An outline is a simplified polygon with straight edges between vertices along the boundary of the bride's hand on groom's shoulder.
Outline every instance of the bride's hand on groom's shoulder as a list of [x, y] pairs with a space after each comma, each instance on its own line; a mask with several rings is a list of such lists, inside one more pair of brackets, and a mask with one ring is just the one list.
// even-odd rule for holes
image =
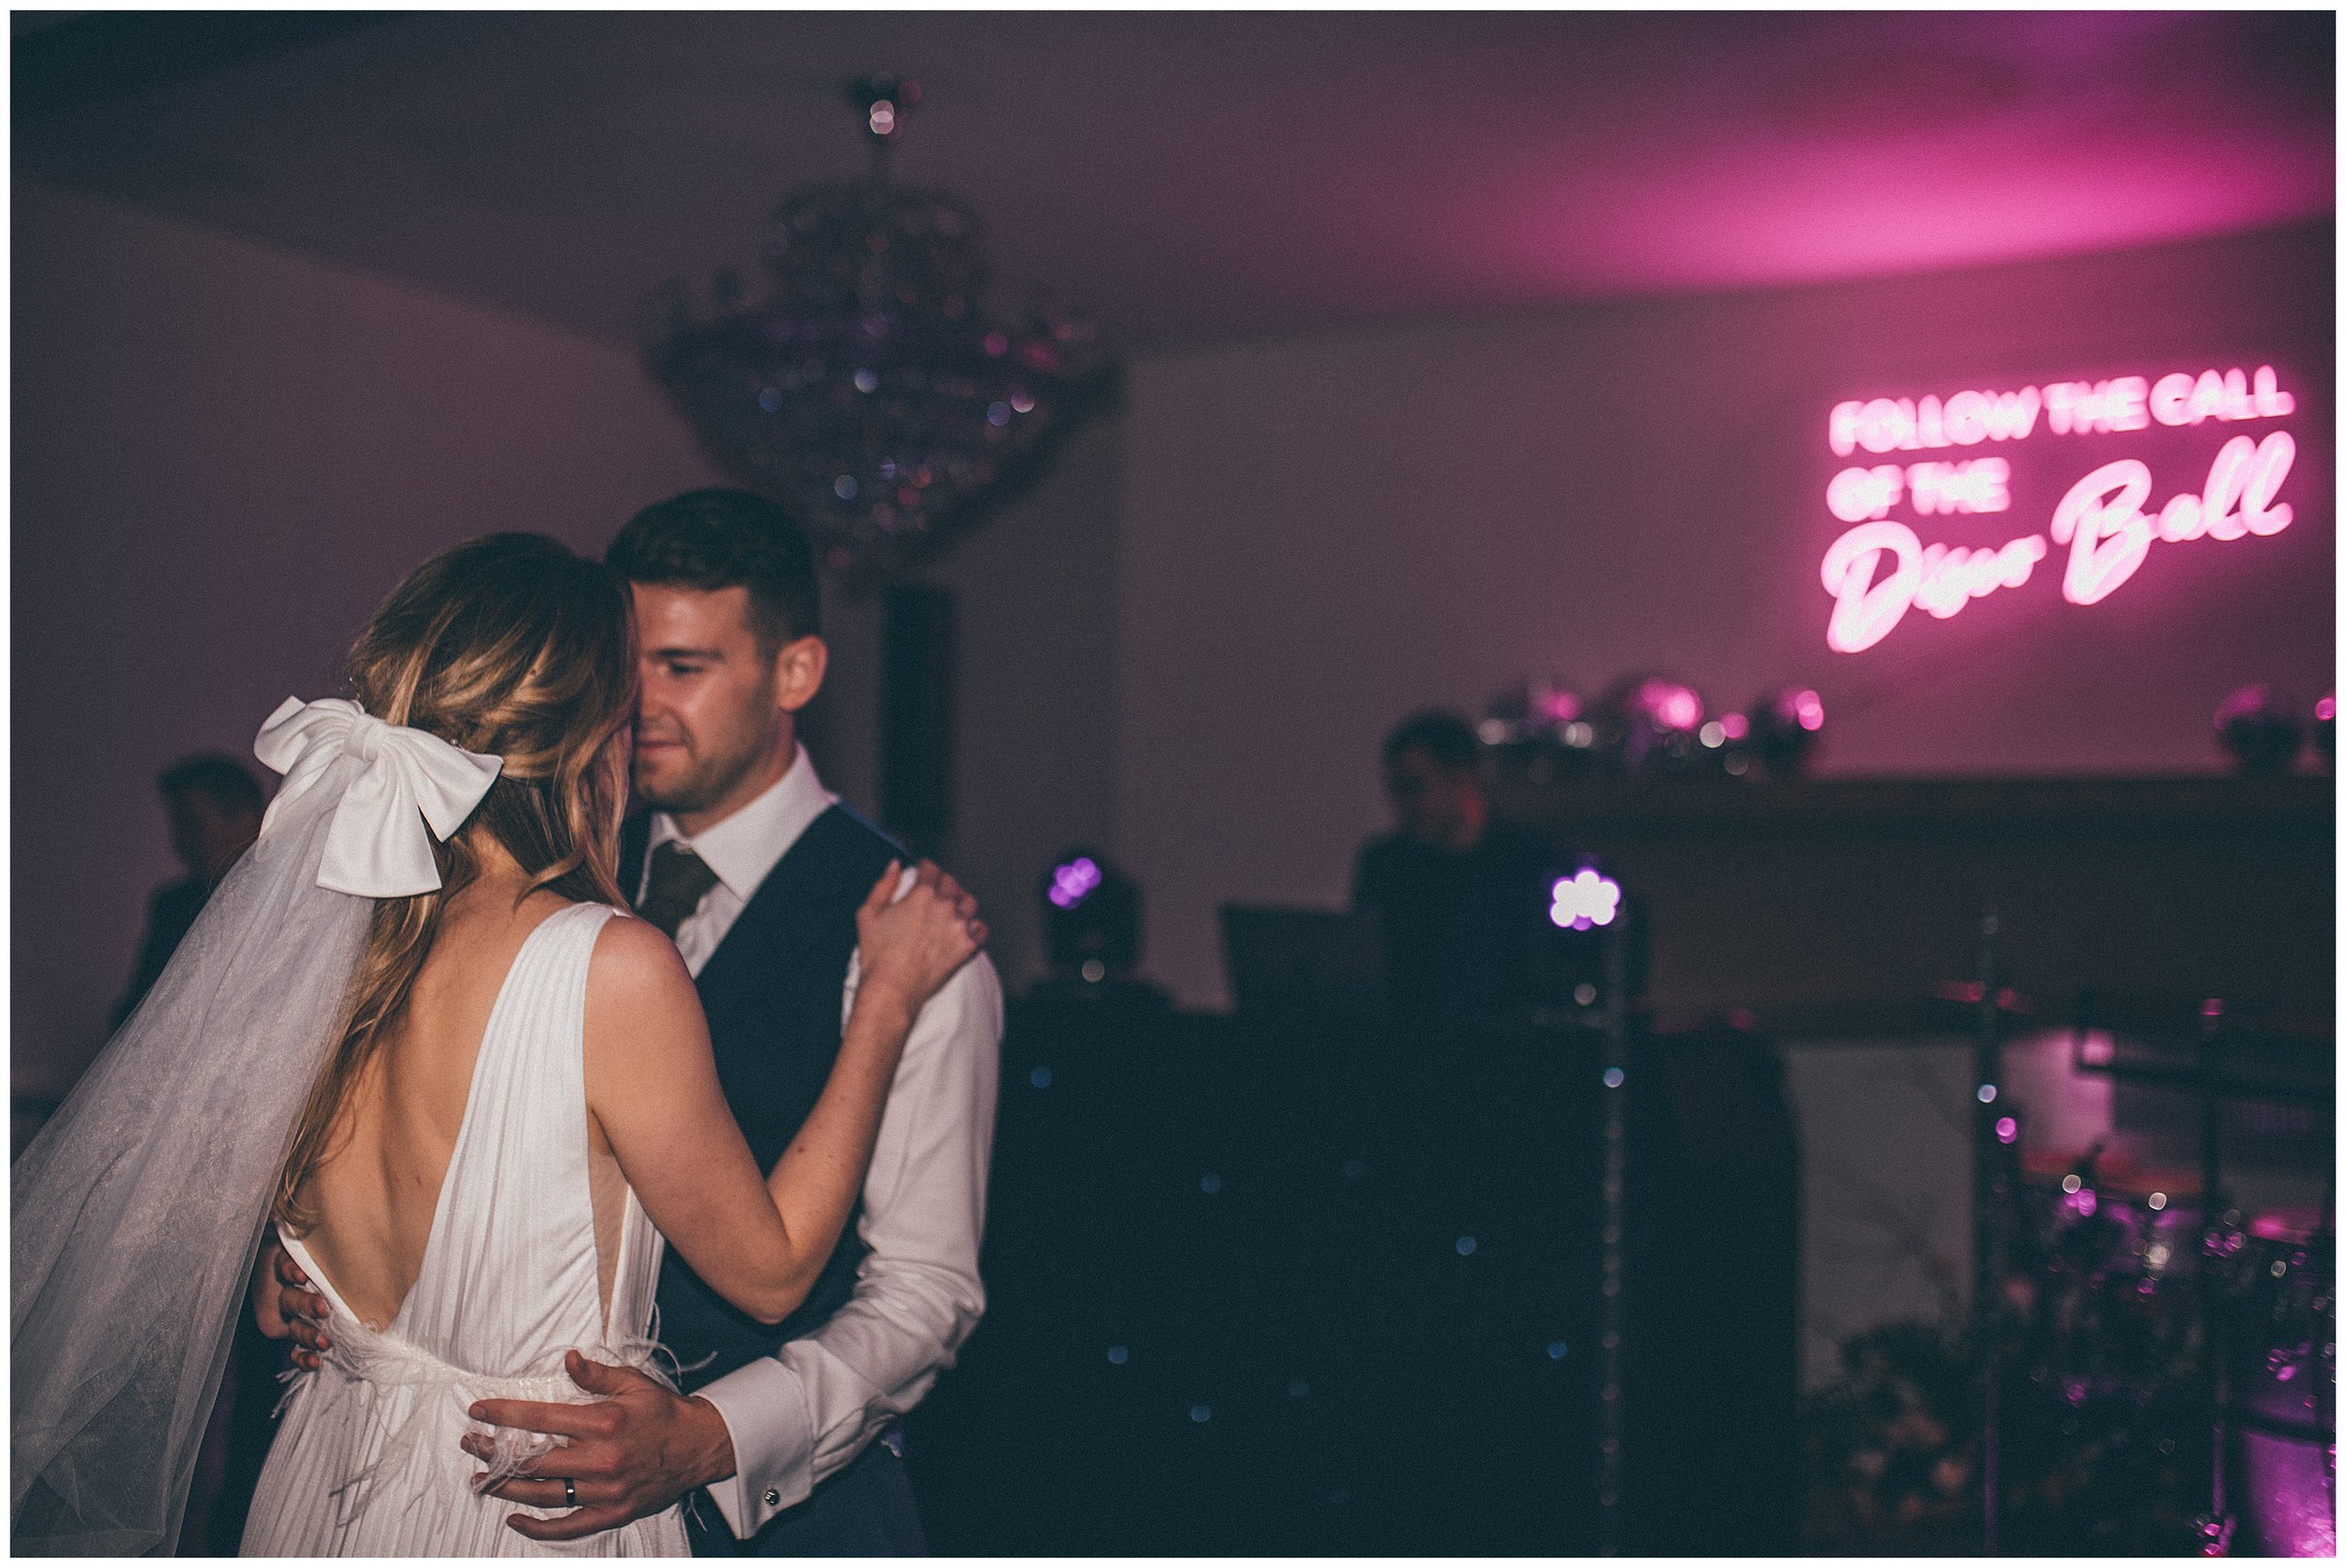
[[887, 990], [896, 992], [914, 1012], [983, 947], [988, 929], [977, 916], [977, 901], [955, 879], [933, 862], [922, 860], [911, 885], [899, 896], [900, 866], [893, 861], [876, 883], [857, 916], [861, 959], [860, 991]]
[[[685, 1397], [632, 1368], [599, 1362], [571, 1350], [565, 1359], [571, 1379], [597, 1399], [581, 1405], [486, 1399], [470, 1407], [470, 1416], [488, 1424], [563, 1437], [568, 1441], [534, 1461], [533, 1473], [489, 1487], [489, 1495], [529, 1507], [556, 1510], [576, 1504], [571, 1512], [548, 1520], [526, 1515], [509, 1515], [508, 1527], [535, 1541], [573, 1541], [658, 1512], [694, 1489], [732, 1475], [735, 1466], [730, 1432], [712, 1405]], [[495, 1450], [491, 1438], [476, 1432], [462, 1440], [465, 1453], [485, 1462]]]

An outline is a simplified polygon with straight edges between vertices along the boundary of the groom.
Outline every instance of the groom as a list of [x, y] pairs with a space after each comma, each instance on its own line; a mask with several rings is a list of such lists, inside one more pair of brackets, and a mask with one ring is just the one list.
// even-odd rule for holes
[[[896, 1424], [952, 1362], [983, 1310], [978, 1256], [996, 1101], [1002, 1000], [995, 970], [982, 952], [924, 1006], [903, 1052], [858, 1208], [804, 1304], [772, 1328], [730, 1308], [670, 1252], [659, 1284], [657, 1334], [685, 1369], [681, 1395], [633, 1371], [571, 1356], [571, 1377], [599, 1401], [582, 1406], [484, 1400], [474, 1418], [570, 1439], [495, 1494], [511, 1502], [574, 1511], [545, 1520], [515, 1515], [512, 1528], [538, 1541], [585, 1538], [705, 1490], [689, 1511], [697, 1555], [912, 1555], [925, 1551]], [[697, 982], [725, 1095], [762, 1168], [772, 1168], [824, 1088], [856, 985], [855, 909], [899, 848], [825, 789], [795, 735], [795, 717], [820, 689], [827, 664], [811, 549], [800, 528], [770, 502], [743, 491], [702, 489], [645, 509], [616, 538], [605, 559], [632, 586], [643, 673], [632, 764], [635, 793], [656, 809], [623, 830], [620, 884], [644, 918], [671, 934]]]

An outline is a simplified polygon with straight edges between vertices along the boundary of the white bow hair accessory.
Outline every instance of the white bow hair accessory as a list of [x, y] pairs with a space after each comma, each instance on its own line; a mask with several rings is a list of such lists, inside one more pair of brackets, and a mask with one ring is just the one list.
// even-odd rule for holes
[[373, 898], [409, 896], [435, 891], [443, 885], [431, 849], [431, 836], [446, 842], [474, 811], [502, 769], [502, 757], [471, 753], [419, 729], [388, 723], [345, 698], [302, 702], [290, 696], [272, 713], [256, 737], [253, 754], [286, 781], [265, 817], [261, 830], [266, 835], [281, 808], [316, 784], [333, 762], [348, 754], [370, 764], [348, 786], [328, 828], [316, 884], [326, 890]]

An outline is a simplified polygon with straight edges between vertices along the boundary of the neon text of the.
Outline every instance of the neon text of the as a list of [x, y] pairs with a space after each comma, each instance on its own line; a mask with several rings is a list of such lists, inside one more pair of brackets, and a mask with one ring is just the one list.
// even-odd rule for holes
[[1921, 515], [2001, 512], [2008, 509], [2010, 467], [2004, 460], [1991, 457], [1960, 462], [1925, 462], [1903, 466], [1888, 464], [1843, 469], [1827, 487], [1827, 503], [1834, 515], [1846, 523], [1883, 518], [1904, 495], [1911, 495], [1914, 510]]

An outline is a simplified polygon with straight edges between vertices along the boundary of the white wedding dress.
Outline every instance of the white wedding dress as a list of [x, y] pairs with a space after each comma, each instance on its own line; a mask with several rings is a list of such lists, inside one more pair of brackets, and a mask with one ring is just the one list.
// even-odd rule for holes
[[[507, 974], [481, 1043], [463, 1119], [414, 1286], [388, 1325], [377, 1332], [359, 1322], [297, 1239], [284, 1243], [331, 1302], [324, 1368], [297, 1378], [257, 1489], [241, 1550], [248, 1556], [687, 1555], [689, 1548], [678, 1508], [572, 1543], [534, 1543], [504, 1524], [517, 1510], [556, 1515], [474, 1493], [470, 1481], [483, 1467], [458, 1445], [469, 1430], [468, 1405], [486, 1397], [570, 1402], [586, 1399], [563, 1369], [566, 1349], [649, 1369], [653, 1298], [663, 1241], [629, 1191], [606, 1327], [588, 1179], [588, 1133], [583, 1073], [584, 996], [591, 951], [611, 908], [584, 903], [557, 910], [529, 934]], [[558, 1449], [537, 1467], [559, 1477]]]

